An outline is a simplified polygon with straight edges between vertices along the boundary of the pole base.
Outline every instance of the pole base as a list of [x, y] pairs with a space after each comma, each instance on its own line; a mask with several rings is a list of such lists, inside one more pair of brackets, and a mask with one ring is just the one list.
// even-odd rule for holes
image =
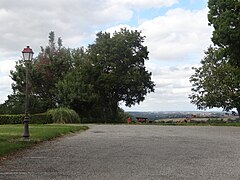
[[27, 116], [25, 116], [24, 121], [24, 130], [23, 139], [29, 139], [30, 136], [29, 131], [29, 117]]

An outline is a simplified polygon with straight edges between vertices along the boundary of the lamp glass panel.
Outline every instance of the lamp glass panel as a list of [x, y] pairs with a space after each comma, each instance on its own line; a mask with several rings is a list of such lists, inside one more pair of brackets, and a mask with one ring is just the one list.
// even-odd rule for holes
[[23, 57], [25, 61], [28, 61], [32, 59], [33, 55], [33, 53], [29, 52], [31, 53], [27, 52], [23, 52]]

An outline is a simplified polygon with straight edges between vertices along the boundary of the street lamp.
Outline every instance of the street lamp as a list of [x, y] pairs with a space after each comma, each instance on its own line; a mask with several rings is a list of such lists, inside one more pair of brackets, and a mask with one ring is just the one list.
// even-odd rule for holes
[[30, 67], [28, 67], [33, 57], [33, 53], [34, 54], [32, 50], [28, 45], [27, 47], [23, 49], [22, 53], [25, 64], [26, 74], [25, 84], [26, 82], [25, 91], [25, 109], [24, 126], [24, 131], [23, 138], [26, 140], [28, 140], [30, 135], [29, 134], [29, 124], [28, 126], [29, 122], [29, 92], [28, 83], [29, 85], [28, 78], [28, 68]]

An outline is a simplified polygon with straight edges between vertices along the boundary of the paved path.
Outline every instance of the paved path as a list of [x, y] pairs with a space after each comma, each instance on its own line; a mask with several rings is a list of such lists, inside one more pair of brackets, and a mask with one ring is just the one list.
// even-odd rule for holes
[[181, 179], [206, 180], [210, 179], [227, 180], [240, 180], [240, 128], [232, 127], [192, 127], [156, 126], [152, 125], [148, 126], [130, 125], [93, 125], [90, 130], [76, 135], [77, 136], [68, 137], [49, 142], [44, 143], [32, 149], [26, 151], [22, 154], [14, 159], [5, 161], [0, 166], [0, 180], [4, 179], [8, 180], [15, 179], [19, 180], [24, 179], [34, 180], [35, 179], [64, 179], [115, 180], [128, 180]]

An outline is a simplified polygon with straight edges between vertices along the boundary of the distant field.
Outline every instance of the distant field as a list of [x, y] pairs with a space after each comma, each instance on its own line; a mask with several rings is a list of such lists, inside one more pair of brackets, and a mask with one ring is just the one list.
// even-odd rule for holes
[[208, 118], [200, 117], [188, 119], [186, 118], [167, 118], [163, 119], [155, 120], [155, 122], [167, 122], [171, 121], [176, 122], [184, 122], [186, 119], [188, 123], [189, 122], [191, 121], [194, 122], [198, 122], [202, 121], [203, 122], [207, 122], [209, 119], [214, 120], [218, 121], [216, 120], [227, 122], [231, 119], [231, 120], [235, 120], [239, 117], [235, 116], [230, 116], [230, 117], [214, 118]]

